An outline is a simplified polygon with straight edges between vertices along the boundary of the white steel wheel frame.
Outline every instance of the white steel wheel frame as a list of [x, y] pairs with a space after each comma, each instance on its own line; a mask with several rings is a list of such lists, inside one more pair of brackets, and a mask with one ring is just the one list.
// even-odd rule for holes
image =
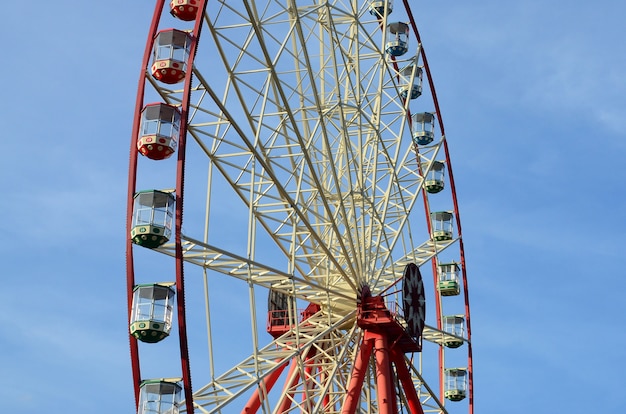
[[[188, 284], [204, 285], [205, 309], [186, 309], [190, 327], [198, 317], [206, 320], [209, 373], [194, 376], [193, 404], [196, 412], [233, 412], [241, 410], [254, 392], [262, 394], [260, 412], [276, 412], [280, 406], [294, 412], [340, 412], [361, 332], [355, 323], [357, 295], [366, 284], [374, 295], [384, 294], [390, 310], [402, 303], [399, 284], [405, 264], [412, 262], [421, 267], [427, 286], [427, 315], [423, 353], [405, 356], [411, 361], [413, 381], [425, 412], [473, 412], [472, 398], [450, 404], [443, 399], [444, 368], [456, 365], [471, 369], [467, 283], [463, 276], [462, 293], [446, 311], [436, 288], [436, 263], [460, 261], [465, 276], [463, 249], [453, 184], [434, 196], [423, 190], [424, 178], [438, 159], [450, 166], [445, 138], [441, 132], [430, 145], [419, 147], [411, 142], [411, 113], [439, 111], [430, 75], [416, 32], [409, 40], [409, 51], [400, 58], [385, 53], [387, 23], [400, 20], [415, 22], [407, 4], [396, 5], [393, 13], [381, 16], [368, 12], [369, 1], [317, 1], [300, 4], [293, 1], [241, 1], [211, 0], [204, 15], [202, 33], [193, 67], [186, 132], [185, 222], [179, 230]], [[221, 311], [212, 307], [212, 287], [224, 277], [240, 279], [240, 293], [248, 314], [248, 329], [250, 355], [221, 373], [215, 369], [223, 355], [215, 353], [215, 342], [232, 333], [218, 332], [213, 326]], [[289, 297], [289, 311], [298, 319], [299, 309], [310, 303], [319, 305], [319, 311], [274, 340], [262, 329], [267, 316], [266, 297], [270, 288]], [[420, 99], [403, 99], [401, 70], [412, 63], [426, 68], [427, 84]], [[181, 85], [166, 85], [148, 77], [146, 98], [180, 106], [186, 92]], [[452, 240], [436, 241], [431, 238], [430, 211], [452, 210], [456, 226]], [[359, 413], [376, 413], [376, 383], [370, 374], [363, 385]], [[466, 330], [461, 337], [443, 332], [442, 315], [464, 313]], [[270, 388], [266, 380], [290, 362], [300, 374]], [[464, 341], [464, 349], [446, 349], [442, 344], [452, 339]], [[175, 242], [155, 250], [176, 257]], [[243, 215], [235, 222], [223, 213], [231, 207]], [[200, 194], [206, 194], [205, 212], [196, 209]], [[162, 17], [162, 27], [184, 23]], [[231, 235], [241, 235], [236, 244], [223, 243]], [[198, 387], [198, 378], [209, 378]]]

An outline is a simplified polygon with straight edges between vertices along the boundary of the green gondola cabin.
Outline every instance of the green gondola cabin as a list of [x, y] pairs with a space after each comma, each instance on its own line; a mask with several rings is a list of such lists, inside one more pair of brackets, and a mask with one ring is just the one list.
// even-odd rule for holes
[[155, 284], [149, 284], [137, 285], [133, 291], [133, 297], [132, 310], [130, 324], [130, 333], [137, 339], [143, 342], [152, 343], [158, 342], [166, 338], [169, 334], [171, 329], [174, 297], [175, 293], [171, 283], [159, 283]]
[[463, 315], [450, 315], [446, 316], [443, 316], [443, 331], [459, 338], [446, 337], [444, 342], [444, 346], [451, 348], [457, 348], [463, 345], [463, 339], [465, 335], [465, 320]]
[[437, 265], [438, 277], [438, 290], [441, 296], [455, 296], [460, 294], [460, 287], [459, 276], [460, 268], [459, 264], [455, 262], [449, 263], [440, 263]]
[[160, 246], [168, 241], [171, 235], [175, 201], [174, 195], [170, 192], [155, 190], [149, 190], [136, 193], [134, 199], [133, 222], [130, 236], [135, 244], [149, 248], [155, 248]]
[[444, 188], [445, 163], [435, 160], [432, 165], [429, 171], [427, 172], [426, 177], [424, 182], [424, 186], [427, 192], [433, 194], [441, 192]]
[[441, 211], [439, 212], [431, 212], [432, 236], [433, 240], [438, 241], [447, 241], [452, 240], [453, 236], [453, 225], [452, 220], [453, 216], [452, 212], [446, 211]]
[[467, 384], [467, 369], [463, 368], [450, 368], [445, 370], [445, 390], [444, 392], [445, 398], [455, 402], [463, 400], [466, 396]]

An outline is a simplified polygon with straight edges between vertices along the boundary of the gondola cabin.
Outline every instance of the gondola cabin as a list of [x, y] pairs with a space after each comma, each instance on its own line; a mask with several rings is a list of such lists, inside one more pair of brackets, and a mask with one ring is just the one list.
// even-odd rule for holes
[[443, 162], [435, 160], [432, 164], [431, 169], [427, 172], [424, 184], [425, 189], [429, 193], [438, 193], [444, 189], [444, 179], [445, 165]]
[[170, 192], [153, 190], [138, 192], [134, 197], [133, 218], [131, 236], [133, 242], [138, 245], [149, 248], [155, 248], [170, 240], [175, 201], [175, 196]]
[[422, 93], [422, 84], [423, 72], [422, 68], [415, 64], [411, 64], [403, 69], [401, 72], [400, 83], [401, 81], [401, 90], [400, 94], [403, 99], [409, 98], [410, 99], [417, 99]]
[[186, 21], [192, 21], [196, 18], [199, 8], [199, 4], [200, 0], [171, 0], [170, 5], [170, 14], [175, 17], [181, 20]]
[[437, 265], [438, 279], [438, 286], [437, 286], [439, 293], [443, 296], [455, 296], [460, 294], [460, 276], [459, 278], [460, 268], [459, 264], [455, 262], [449, 263], [440, 263]]
[[419, 113], [413, 114], [411, 119], [412, 121], [411, 125], [412, 137], [414, 143], [418, 145], [427, 145], [431, 143], [434, 139], [434, 121], [435, 119], [434, 114], [426, 112], [424, 113]]
[[466, 397], [467, 381], [467, 369], [463, 368], [450, 368], [445, 370], [445, 391], [444, 393], [445, 397], [451, 401], [461, 401]]
[[158, 342], [166, 338], [170, 334], [173, 309], [173, 305], [175, 293], [171, 283], [163, 284], [151, 284], [137, 285], [133, 290], [133, 295], [132, 310], [130, 324], [130, 333], [137, 339], [143, 342], [152, 343]]
[[141, 113], [141, 122], [139, 136], [137, 142], [137, 148], [142, 155], [154, 160], [162, 160], [167, 158], [175, 152], [179, 135], [181, 115], [178, 109], [174, 106], [163, 103], [153, 103], [145, 106]]
[[459, 338], [446, 337], [444, 341], [444, 346], [451, 348], [456, 348], [460, 347], [463, 343], [463, 339], [465, 335], [465, 320], [463, 315], [450, 315], [446, 316], [443, 316], [443, 324], [444, 332], [448, 333]]
[[186, 68], [190, 50], [191, 38], [187, 32], [174, 29], [168, 29], [159, 32], [155, 39], [153, 47], [153, 57], [151, 69], [151, 73], [154, 78], [166, 84], [174, 84], [183, 80], [186, 74]]
[[409, 27], [407, 23], [400, 22], [389, 23], [386, 29], [386, 52], [392, 56], [396, 57], [404, 55], [408, 50], [408, 41]]
[[177, 379], [153, 379], [142, 381], [140, 387], [139, 403], [137, 413], [140, 414], [155, 414], [159, 413], [178, 414], [181, 400], [181, 392], [182, 388]]
[[369, 13], [375, 16], [383, 17], [385, 14], [385, 9], [387, 14], [388, 15], [392, 13], [393, 7], [393, 0], [372, 0], [369, 4]]
[[453, 225], [452, 220], [453, 216], [452, 212], [444, 211], [438, 212], [431, 212], [432, 238], [436, 241], [447, 241], [452, 240], [453, 236]]
[[297, 324], [297, 319], [295, 315], [294, 304], [289, 304], [290, 298], [286, 293], [270, 288], [268, 296], [268, 309], [267, 332], [275, 338], [277, 338], [290, 330], [294, 326]]

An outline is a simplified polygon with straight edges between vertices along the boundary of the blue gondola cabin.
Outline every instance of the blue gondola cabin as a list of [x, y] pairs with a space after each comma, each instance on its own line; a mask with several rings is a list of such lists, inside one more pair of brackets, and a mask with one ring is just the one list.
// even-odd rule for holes
[[411, 121], [411, 129], [413, 142], [417, 145], [421, 145], [422, 146], [430, 144], [434, 139], [434, 121], [435, 119], [434, 114], [426, 112], [424, 113], [417, 113], [412, 115]]
[[382, 17], [385, 15], [385, 9], [388, 15], [392, 13], [393, 7], [393, 0], [371, 0], [369, 4], [369, 13], [372, 15]]
[[404, 55], [408, 50], [408, 38], [409, 28], [408, 24], [401, 22], [395, 22], [389, 24], [386, 29], [386, 52], [392, 56], [396, 57]]
[[411, 64], [403, 69], [400, 74], [401, 89], [400, 96], [405, 100], [408, 96], [410, 100], [411, 99], [417, 99], [422, 93], [422, 86], [423, 72], [422, 68], [415, 64]]

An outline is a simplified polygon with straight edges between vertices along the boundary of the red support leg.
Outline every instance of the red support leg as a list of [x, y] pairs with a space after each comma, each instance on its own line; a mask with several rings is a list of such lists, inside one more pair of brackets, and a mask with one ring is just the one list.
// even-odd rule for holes
[[373, 337], [375, 342], [376, 380], [377, 384], [377, 392], [378, 410], [379, 414], [397, 414], [395, 389], [392, 374], [387, 337], [383, 334], [366, 331], [366, 337], [369, 336]]
[[[290, 391], [301, 378], [300, 373], [298, 370], [298, 366], [297, 359], [294, 358], [288, 375], [283, 394], [283, 398], [277, 411], [279, 413], [287, 412], [291, 406], [294, 393], [293, 391]], [[307, 366], [309, 361], [317, 354], [317, 350], [313, 348], [310, 348], [305, 357], [305, 366]], [[304, 382], [305, 382], [304, 387], [302, 391], [305, 396], [306, 390], [306, 382], [307, 380], [305, 375]]]
[[310, 403], [311, 401], [309, 394], [309, 390], [315, 387], [315, 383], [312, 378], [316, 375], [317, 369], [314, 363], [315, 359], [317, 355], [317, 348], [311, 348], [308, 353], [305, 360], [305, 365], [303, 381], [302, 399], [303, 403], [310, 405], [306, 409], [308, 413], [311, 409]]
[[346, 391], [346, 397], [341, 410], [341, 414], [355, 414], [361, 393], [361, 391], [374, 343], [375, 342], [371, 339], [364, 338], [361, 343], [353, 368], [349, 385]]
[[[266, 395], [261, 396], [261, 391], [257, 387], [257, 389], [252, 396], [242, 411], [242, 413], [256, 413], [260, 407], [262, 402]], [[281, 366], [275, 371], [271, 374], [263, 381], [262, 386], [264, 389], [263, 395], [269, 393], [282, 373], [288, 364], [286, 363]]]
[[406, 362], [403, 354], [392, 348], [390, 356], [395, 366], [398, 377], [402, 385], [409, 408], [411, 414], [424, 414], [422, 406], [418, 396], [410, 373], [406, 365]]
[[287, 411], [291, 405], [291, 397], [293, 396], [293, 392], [290, 392], [289, 389], [292, 388], [293, 384], [299, 380], [300, 376], [297, 370], [297, 362], [295, 358], [292, 361], [290, 369], [287, 376], [287, 381], [284, 386], [283, 393], [282, 401], [280, 401], [280, 406], [277, 411], [278, 413], [282, 413]]

